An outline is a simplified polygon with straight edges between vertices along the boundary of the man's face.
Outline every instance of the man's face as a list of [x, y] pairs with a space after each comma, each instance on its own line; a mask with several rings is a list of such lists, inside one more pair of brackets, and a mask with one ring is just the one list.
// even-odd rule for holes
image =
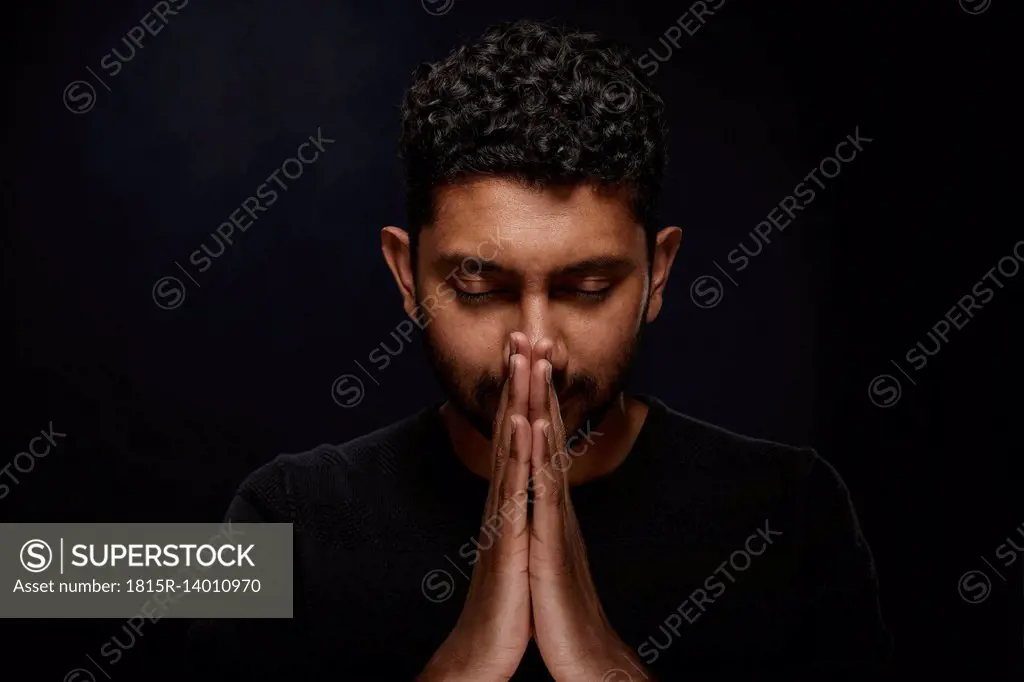
[[491, 177], [439, 190], [434, 224], [419, 234], [416, 301], [424, 312], [425, 346], [452, 404], [488, 439], [502, 389], [509, 333], [521, 330], [533, 345], [545, 337], [554, 341], [554, 381], [568, 434], [594, 419], [595, 426], [622, 386], [645, 321], [648, 298], [648, 263], [644, 231], [631, 213], [625, 192], [601, 193], [587, 185], [537, 190]]

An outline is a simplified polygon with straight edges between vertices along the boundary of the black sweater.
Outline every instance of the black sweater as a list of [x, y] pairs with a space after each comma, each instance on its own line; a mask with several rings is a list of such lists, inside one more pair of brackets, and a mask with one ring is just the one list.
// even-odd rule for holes
[[[677, 413], [652, 396], [639, 396], [651, 408], [632, 451], [618, 470], [570, 490], [597, 590], [611, 626], [661, 680], [802, 679], [822, 680], [878, 680], [891, 653], [891, 638], [881, 619], [873, 560], [838, 472], [813, 451], [745, 437]], [[300, 454], [281, 455], [245, 478], [226, 514], [234, 522], [290, 522], [294, 524], [294, 620], [199, 620], [189, 631], [189, 653], [195, 680], [412, 680], [452, 630], [466, 596], [488, 485], [457, 460], [435, 404], [404, 420], [340, 446], [324, 445]], [[532, 640], [513, 680], [550, 680]], [[644, 678], [626, 665], [635, 682]]]

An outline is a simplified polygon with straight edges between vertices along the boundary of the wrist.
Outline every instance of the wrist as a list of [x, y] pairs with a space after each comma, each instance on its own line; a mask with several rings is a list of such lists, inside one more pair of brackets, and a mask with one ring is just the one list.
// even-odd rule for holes
[[507, 682], [510, 676], [502, 674], [494, 669], [490, 661], [486, 657], [471, 654], [475, 647], [465, 645], [461, 640], [449, 638], [434, 655], [417, 678], [415, 682]]
[[556, 682], [653, 682], [654, 677], [644, 667], [633, 650], [616, 636], [605, 638], [602, 644], [594, 649], [581, 661], [582, 665], [577, 669], [560, 676], [556, 676]]
[[490, 671], [484, 661], [472, 661], [464, 659], [444, 658], [432, 659], [417, 678], [415, 682], [506, 682], [509, 678]]

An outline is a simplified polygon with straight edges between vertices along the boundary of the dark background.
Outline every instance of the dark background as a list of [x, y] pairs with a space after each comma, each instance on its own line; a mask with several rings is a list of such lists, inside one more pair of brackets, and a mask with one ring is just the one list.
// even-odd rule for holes
[[[191, 1], [112, 78], [98, 63], [154, 5], [147, 1], [9, 9], [16, 34], [8, 43], [3, 299], [13, 350], [3, 376], [2, 467], [48, 424], [68, 435], [0, 501], [1, 521], [219, 521], [239, 480], [273, 455], [346, 440], [401, 418], [440, 396], [418, 348], [407, 348], [381, 373], [366, 358], [403, 320], [400, 298], [378, 250], [380, 227], [403, 222], [401, 171], [396, 156], [399, 101], [415, 64], [440, 58], [497, 19], [557, 18], [619, 38], [641, 55], [657, 41], [691, 3], [503, 2], [460, 0], [438, 17], [416, 0], [349, 3], [303, 0]], [[728, 1], [694, 36], [685, 35], [652, 79], [669, 106], [671, 134], [662, 222], [685, 228], [666, 303], [637, 369], [635, 385], [681, 411], [750, 435], [816, 448], [846, 479], [879, 568], [884, 613], [894, 633], [902, 678], [935, 672], [984, 680], [1012, 679], [1006, 660], [1022, 658], [1021, 560], [993, 581], [991, 597], [975, 605], [960, 597], [956, 583], [1024, 523], [1020, 482], [1006, 468], [1023, 451], [1010, 429], [1020, 412], [1022, 272], [1012, 279], [917, 373], [902, 358], [1024, 235], [1018, 213], [1003, 210], [1018, 163], [1009, 43], [996, 29], [1008, 23], [1008, 0], [971, 15], [958, 0], [923, 3]], [[720, 263], [797, 183], [857, 127], [872, 141], [748, 267], [712, 309], [695, 306], [689, 285]], [[3, 620], [3, 679], [59, 680], [92, 657], [122, 628], [123, 620]], [[201, 275], [186, 260], [208, 235], [319, 127], [334, 143]], [[115, 680], [180, 679], [181, 619], [145, 625], [142, 636], [107, 673]], [[875, 376], [891, 372], [902, 384], [900, 399], [885, 410], [873, 404], [867, 388]], [[153, 283], [174, 274], [186, 282], [186, 299], [172, 311], [155, 305]], [[80, 79], [95, 84], [94, 108], [73, 114], [61, 99], [66, 85]], [[331, 384], [345, 373], [362, 377], [366, 394], [355, 407], [339, 406]], [[186, 265], [198, 284], [184, 279], [174, 262]]]

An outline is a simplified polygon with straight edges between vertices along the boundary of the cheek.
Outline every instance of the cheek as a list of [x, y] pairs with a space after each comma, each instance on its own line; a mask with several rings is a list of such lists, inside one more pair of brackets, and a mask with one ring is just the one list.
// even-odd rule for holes
[[585, 331], [579, 334], [567, 334], [565, 340], [569, 353], [569, 373], [580, 371], [602, 377], [614, 372], [620, 358], [625, 354], [634, 335], [632, 327], [621, 326], [616, 328], [611, 327], [593, 328], [588, 326]]
[[501, 372], [501, 355], [505, 346], [502, 332], [503, 326], [496, 321], [480, 315], [467, 315], [456, 300], [448, 304], [436, 307], [426, 331], [430, 340], [436, 351], [446, 357], [451, 364], [455, 366], [461, 375], [476, 376], [489, 372]]
[[584, 371], [602, 378], [614, 372], [618, 362], [627, 351], [637, 333], [643, 308], [641, 297], [642, 284], [634, 290], [619, 292], [605, 303], [590, 310], [582, 309], [567, 318], [564, 328], [564, 337], [569, 353], [569, 371]]

